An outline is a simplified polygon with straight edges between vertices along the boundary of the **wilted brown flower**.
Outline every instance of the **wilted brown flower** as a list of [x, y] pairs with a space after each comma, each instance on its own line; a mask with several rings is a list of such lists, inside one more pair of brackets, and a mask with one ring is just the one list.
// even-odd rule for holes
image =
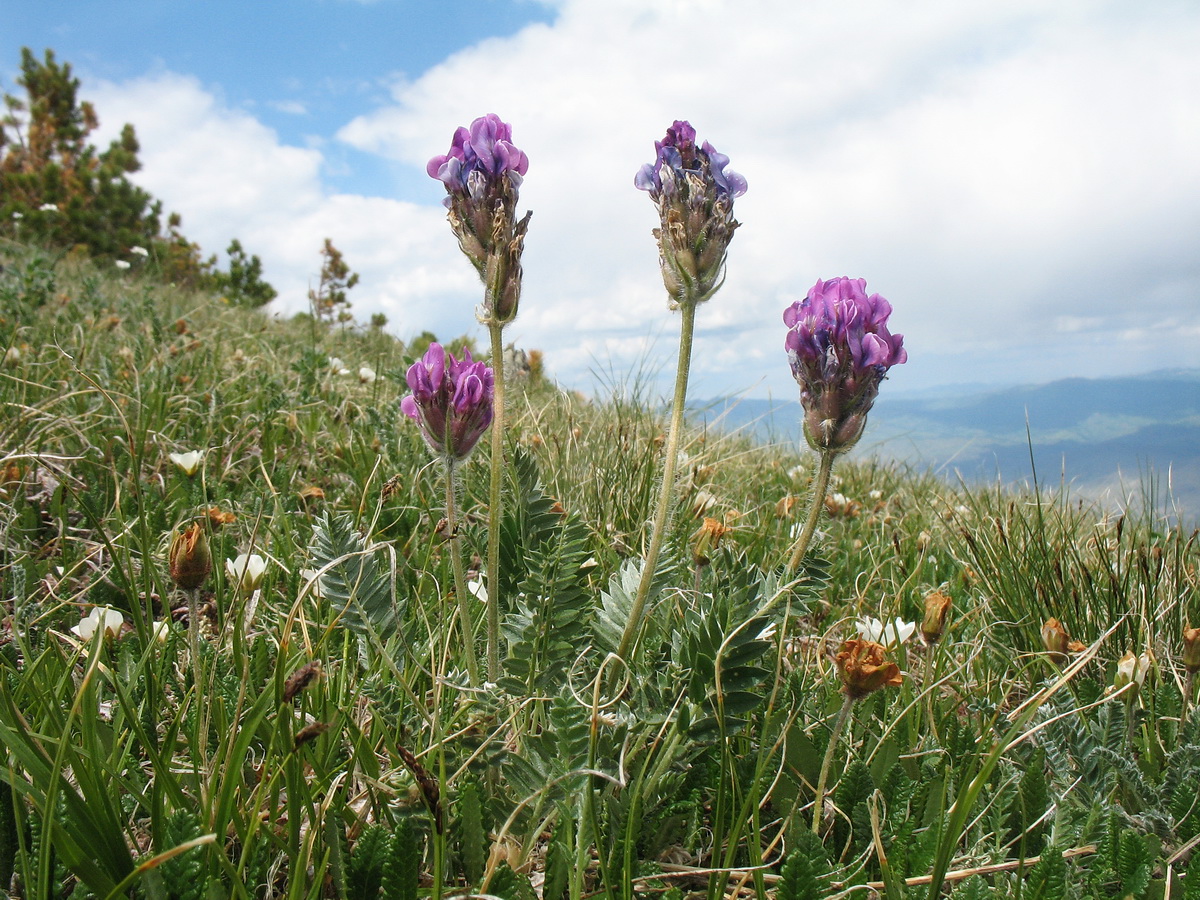
[[838, 492], [826, 495], [824, 502], [825, 508], [832, 517], [855, 518], [860, 514], [862, 505], [859, 501], [853, 500]]
[[777, 518], [790, 518], [796, 505], [799, 501], [798, 497], [789, 493], [778, 501], [775, 508], [775, 514]]
[[212, 561], [208, 545], [202, 526], [198, 523], [193, 523], [181, 532], [177, 532], [172, 539], [168, 554], [169, 574], [173, 581], [183, 590], [193, 590], [199, 588], [210, 574], [212, 567]]
[[939, 590], [929, 593], [924, 599], [925, 611], [921, 626], [922, 636], [926, 643], [931, 645], [937, 642], [944, 633], [949, 611], [952, 604], [952, 598], [947, 594]]
[[885, 661], [885, 648], [880, 644], [868, 640], [850, 639], [843, 643], [835, 659], [845, 694], [852, 699], [860, 699], [881, 688], [888, 686], [898, 686], [902, 684], [902, 676], [898, 666], [893, 662]]
[[1057, 618], [1051, 617], [1042, 626], [1041, 635], [1044, 647], [1054, 661], [1061, 662], [1065, 660], [1067, 652], [1078, 653], [1087, 648], [1080, 642], [1070, 638], [1065, 628]]
[[230, 524], [236, 521], [237, 517], [233, 512], [223, 511], [217, 506], [207, 508], [206, 513], [210, 526], [215, 528]]

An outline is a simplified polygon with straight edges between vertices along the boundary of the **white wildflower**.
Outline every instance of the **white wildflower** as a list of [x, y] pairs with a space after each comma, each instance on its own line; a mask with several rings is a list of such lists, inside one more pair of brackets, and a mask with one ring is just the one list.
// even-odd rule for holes
[[367, 366], [361, 366], [358, 372], [358, 377], [360, 382], [366, 384], [374, 383], [377, 379], [377, 373], [371, 368]]
[[169, 453], [168, 457], [186, 476], [190, 477], [196, 474], [202, 464], [204, 457], [204, 452], [195, 450], [182, 453]]
[[58, 206], [53, 203], [43, 203], [39, 208], [40, 211], [45, 212], [58, 212]]
[[264, 558], [256, 554], [239, 554], [235, 559], [226, 559], [225, 566], [227, 576], [240, 593], [249, 594], [256, 590], [262, 581], [266, 566], [266, 562]]
[[125, 260], [119, 259], [115, 261], [115, 265], [118, 269], [123, 270], [127, 270], [131, 268], [131, 263]]
[[83, 640], [90, 641], [98, 629], [103, 629], [107, 636], [115, 637], [119, 634], [125, 620], [123, 615], [120, 611], [107, 607], [93, 607], [88, 616], [82, 619], [78, 625], [72, 626], [70, 630]]
[[889, 646], [905, 643], [915, 631], [917, 625], [912, 622], [904, 622], [899, 616], [894, 620], [894, 624], [885, 624], [876, 618], [863, 616], [857, 620], [856, 627], [859, 634], [862, 639]]
[[134, 246], [130, 248], [130, 253], [144, 258], [148, 258], [149, 252], [146, 248], [139, 246]]

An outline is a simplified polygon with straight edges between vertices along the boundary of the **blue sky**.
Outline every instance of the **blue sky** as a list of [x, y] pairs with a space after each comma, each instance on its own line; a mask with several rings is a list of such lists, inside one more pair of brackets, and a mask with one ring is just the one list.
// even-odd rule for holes
[[[390, 86], [419, 75], [454, 52], [488, 38], [509, 36], [528, 24], [552, 20], [552, 8], [535, 0], [470, 0], [452, 3], [383, 0], [374, 3], [349, 0], [127, 0], [115, 8], [111, 0], [8, 0], [3, 30], [13, 48], [0, 65], [8, 89], [17, 75], [18, 47], [28, 46], [39, 55], [48, 47], [88, 78], [119, 82], [160, 71], [190, 74], [232, 107], [249, 111], [284, 142], [301, 146], [336, 132], [346, 121], [388, 103]], [[397, 177], [385, 160], [345, 144], [334, 144], [324, 175], [335, 190], [377, 191], [381, 180], [401, 193], [413, 193], [414, 178]]]
[[739, 391], [794, 396], [782, 349], [781, 311], [820, 278], [859, 275], [894, 304], [893, 330], [904, 333], [911, 361], [893, 370], [888, 390], [900, 392], [953, 383], [1012, 383], [1200, 365], [1200, 92], [1200, 7], [1184, 0], [1139, 5], [1115, 0], [911, 0], [557, 0], [447, 4], [340, 0], [98, 3], [8, 0], [0, 30], [11, 50], [0, 66], [5, 88], [12, 89], [20, 46], [51, 47], [73, 66], [102, 120], [102, 139], [132, 121], [142, 143], [140, 182], [183, 217], [185, 233], [213, 253], [236, 237], [263, 259], [282, 315], [303, 309], [323, 238], [331, 237], [363, 280], [350, 296], [360, 318], [384, 311], [397, 335], [481, 333], [472, 316], [480, 287], [444, 222], [440, 185], [424, 175], [425, 160], [446, 150], [455, 127], [489, 111], [504, 117], [531, 161], [521, 203], [534, 211], [525, 257], [526, 283], [520, 315], [508, 333], [520, 346], [544, 349], [549, 370], [568, 386], [589, 388], [592, 371], [672, 366], [678, 321], [665, 307], [652, 238], [654, 208], [631, 180], [673, 118], [688, 118], [748, 179], [724, 290], [698, 312], [694, 397]]

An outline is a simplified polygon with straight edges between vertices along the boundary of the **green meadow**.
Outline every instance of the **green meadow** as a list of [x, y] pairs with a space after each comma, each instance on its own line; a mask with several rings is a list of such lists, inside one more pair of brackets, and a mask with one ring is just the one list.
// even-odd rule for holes
[[[273, 319], [210, 291], [174, 288], [157, 275], [155, 258], [127, 270], [7, 240], [0, 244], [0, 738], [0, 884], [15, 897], [663, 897], [1200, 898], [1200, 725], [1193, 714], [1199, 614], [1196, 535], [1138, 509], [1109, 515], [1061, 491], [964, 490], [919, 472], [865, 461], [838, 461], [808, 555], [792, 570], [787, 555], [807, 512], [818, 457], [804, 446], [763, 445], [736, 434], [684, 429], [669, 517], [637, 642], [618, 654], [642, 570], [668, 426], [659, 398], [634, 378], [589, 398], [559, 388], [536, 366], [508, 372], [498, 584], [501, 607], [498, 677], [470, 678], [468, 657], [484, 658], [490, 441], [455, 468], [459, 521], [446, 528], [444, 473], [400, 407], [407, 367], [427, 348], [347, 323]], [[860, 699], [848, 700], [835, 658], [865, 616], [917, 625], [877, 636], [900, 677]], [[195, 589], [172, 580], [171, 545], [195, 523], [212, 562]], [[952, 601], [939, 638], [922, 638], [926, 602], [940, 593]], [[470, 597], [456, 592], [450, 547], [460, 547]], [[262, 557], [261, 578], [231, 565], [241, 553]], [[1071, 644], [1056, 647], [1047, 619], [1058, 619]]]

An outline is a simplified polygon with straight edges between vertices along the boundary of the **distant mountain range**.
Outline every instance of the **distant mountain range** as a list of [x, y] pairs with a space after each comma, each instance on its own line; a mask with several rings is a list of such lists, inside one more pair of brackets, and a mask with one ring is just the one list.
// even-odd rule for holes
[[[1073, 496], [1083, 496], [1116, 509], [1151, 498], [1159, 512], [1191, 522], [1200, 520], [1200, 368], [1117, 378], [1091, 379], [1073, 378], [1044, 384], [996, 389], [943, 387], [923, 394], [893, 395], [884, 387], [869, 417], [866, 435], [853, 452], [930, 468], [945, 477], [969, 482], [1032, 483], [1035, 472], [1039, 483], [1050, 488], [1065, 483]], [[732, 399], [694, 405], [693, 416], [727, 430], [745, 429], [760, 439], [802, 442], [799, 401]]]

